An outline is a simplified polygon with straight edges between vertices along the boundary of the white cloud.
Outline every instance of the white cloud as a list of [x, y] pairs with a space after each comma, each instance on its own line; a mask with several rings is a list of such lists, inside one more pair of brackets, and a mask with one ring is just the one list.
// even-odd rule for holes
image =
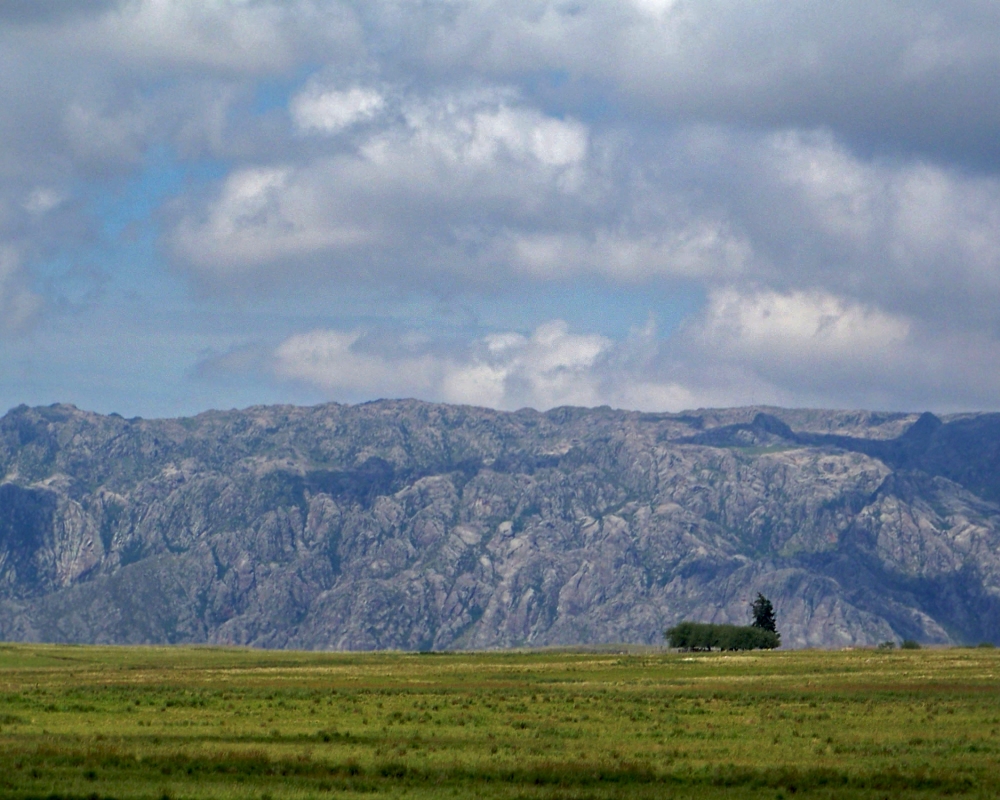
[[911, 325], [908, 320], [819, 291], [780, 293], [765, 290], [745, 295], [730, 288], [715, 290], [710, 294], [698, 335], [706, 347], [732, 358], [746, 359], [757, 364], [787, 363], [790, 359], [799, 364], [860, 366], [862, 362], [882, 361], [890, 364], [896, 349], [908, 340]]
[[890, 253], [908, 279], [922, 287], [930, 285], [939, 298], [962, 285], [967, 308], [979, 306], [975, 299], [986, 299], [992, 303], [1000, 290], [1000, 181], [993, 177], [970, 177], [928, 165], [918, 165], [900, 172], [892, 188], [895, 204], [889, 241]]
[[52, 187], [40, 186], [33, 189], [22, 203], [22, 207], [31, 214], [41, 215], [53, 210], [62, 204], [68, 198], [65, 193]]
[[709, 398], [712, 405], [740, 405], [754, 402], [790, 406], [813, 406], [955, 410], [991, 407], [990, 395], [1000, 390], [1000, 344], [983, 331], [932, 332], [921, 325], [921, 321], [819, 290], [782, 292], [728, 288], [712, 290], [703, 309], [668, 342], [656, 362], [673, 374], [694, 398]]
[[678, 5], [679, 0], [632, 0], [632, 4], [642, 13], [656, 19], [661, 19]]
[[689, 279], [710, 289], [737, 284], [784, 292], [820, 289], [911, 317], [931, 316], [950, 325], [979, 325], [1000, 316], [1000, 180], [921, 162], [861, 158], [825, 131], [739, 134], [724, 128], [684, 129], [638, 147], [612, 133], [597, 135], [577, 120], [547, 116], [505, 89], [405, 98], [354, 136], [300, 162], [235, 170], [201, 209], [191, 205], [173, 234], [175, 250], [206, 281], [231, 281], [252, 271], [298, 282], [298, 266], [331, 280], [389, 281], [407, 286], [447, 279], [465, 287], [503, 279], [545, 281], [598, 277], [618, 284]]
[[592, 371], [611, 343], [600, 336], [570, 334], [565, 323], [558, 321], [541, 325], [530, 337], [514, 333], [490, 335], [476, 342], [465, 352], [447, 355], [419, 351], [388, 354], [366, 349], [360, 332], [321, 330], [290, 337], [275, 350], [275, 368], [279, 376], [307, 381], [331, 391], [384, 396], [411, 394], [453, 402], [507, 408], [531, 404], [546, 408], [564, 404], [591, 405], [597, 399]]
[[543, 407], [562, 405], [595, 405], [598, 398], [598, 389], [594, 381], [595, 368], [602, 357], [606, 356], [612, 343], [603, 336], [571, 334], [566, 324], [559, 320], [541, 325], [528, 337], [516, 337], [509, 334], [487, 337], [485, 341], [487, 354], [476, 359], [480, 364], [489, 363], [497, 377], [502, 376], [504, 391], [501, 401], [505, 405], [536, 405]]
[[926, 312], [950, 325], [982, 324], [984, 318], [996, 318], [994, 310], [1000, 297], [1000, 181], [994, 176], [980, 176], [923, 162], [861, 159], [825, 133], [784, 132], [767, 137], [758, 175], [774, 174], [775, 183], [762, 189], [775, 198], [762, 220], [764, 226], [749, 235], [759, 246], [762, 239], [780, 237], [796, 248], [794, 260], [775, 253], [769, 265], [770, 274], [757, 277], [773, 280], [777, 272], [785, 285], [821, 283], [833, 292], [845, 292], [922, 317]]
[[68, 108], [64, 121], [64, 128], [67, 140], [75, 155], [85, 163], [95, 162], [134, 165], [140, 161], [145, 146], [147, 118], [138, 108], [126, 108], [115, 111], [108, 111], [91, 104], [75, 101]]
[[587, 129], [579, 123], [548, 118], [531, 109], [513, 109], [503, 106], [495, 110], [477, 112], [469, 122], [457, 128], [463, 132], [467, 125], [472, 130], [463, 154], [470, 161], [482, 163], [495, 161], [501, 149], [519, 161], [530, 157], [546, 167], [564, 167], [580, 163], [587, 154]]
[[322, 388], [334, 397], [368, 398], [406, 395], [441, 401], [511, 409], [528, 406], [544, 409], [562, 405], [590, 406], [604, 404], [652, 409], [681, 408], [694, 396], [682, 387], [669, 381], [659, 382], [643, 374], [643, 365], [622, 357], [632, 344], [615, 342], [601, 335], [572, 333], [564, 321], [555, 320], [540, 325], [529, 335], [511, 332], [486, 335], [451, 353], [431, 349], [426, 341], [382, 350], [359, 331], [318, 330], [290, 337], [274, 350], [274, 372], [281, 378], [303, 381]]
[[138, 68], [189, 68], [261, 75], [284, 69], [325, 49], [329, 59], [331, 45], [348, 57], [358, 53], [356, 20], [344, 3], [303, 0], [284, 0], [280, 2], [244, 2], [236, 0], [128, 0], [83, 23], [77, 21], [74, 26], [75, 35], [68, 45], [73, 49], [110, 54]]
[[[516, 225], [545, 225], [557, 204], [575, 202], [570, 198], [585, 179], [588, 136], [586, 127], [575, 121], [549, 117], [536, 110], [511, 104], [508, 92], [494, 91], [406, 101], [399, 115], [376, 126], [355, 145], [316, 157], [304, 164], [245, 168], [229, 175], [203, 209], [189, 209], [173, 232], [174, 251], [212, 282], [251, 272], [274, 271], [293, 279], [296, 266], [321, 267], [328, 274], [367, 280], [377, 275], [405, 281], [430, 271], [477, 279], [475, 262], [451, 263], [455, 239], [464, 236], [491, 238], [498, 221], [507, 220]], [[342, 124], [345, 116], [324, 124]], [[360, 245], [367, 247], [364, 257], [358, 255]]]
[[893, 4], [837, 3], [807, 10], [801, 2], [766, 1], [736, 4], [726, 0], [563, 3], [552, 0], [500, 4], [469, 1], [448, 3], [448, 14], [428, 14], [420, 4], [397, 6], [398, 14], [371, 14], [400, 41], [409, 59], [438, 69], [473, 69], [496, 80], [548, 70], [563, 71], [583, 83], [595, 83], [638, 116], [660, 117], [676, 124], [729, 121], [772, 128], [830, 128], [851, 141], [882, 141], [956, 152], [970, 139], [986, 148], [997, 125], [999, 91], [992, 78], [1000, 64], [1000, 19], [977, 0], [965, 0], [942, 6], [915, 0]]
[[526, 233], [507, 231], [495, 241], [488, 258], [493, 263], [507, 265], [523, 275], [538, 279], [557, 279], [585, 275], [598, 275], [616, 282], [647, 281], [658, 277], [707, 279], [711, 280], [730, 279], [744, 272], [752, 258], [752, 249], [749, 244], [728, 230], [725, 223], [703, 219], [675, 228], [633, 232], [598, 229], [588, 234], [569, 232]]
[[385, 98], [378, 91], [356, 87], [345, 91], [325, 90], [317, 85], [312, 85], [291, 100], [290, 111], [295, 122], [299, 129], [305, 132], [314, 132], [330, 134], [336, 133], [357, 123], [372, 119], [385, 107]]
[[377, 353], [366, 353], [355, 348], [363, 334], [358, 331], [318, 330], [294, 336], [282, 343], [275, 351], [275, 369], [279, 376], [308, 382], [332, 391], [344, 391], [352, 393], [396, 395], [424, 394], [433, 390], [439, 382], [443, 365], [436, 362], [432, 356], [418, 355], [390, 358]]
[[879, 207], [887, 177], [874, 168], [853, 157], [835, 142], [829, 134], [806, 136], [798, 131], [783, 131], [770, 137], [770, 145], [773, 150], [773, 163], [780, 181], [795, 192], [812, 212], [818, 224], [829, 234], [862, 244], [883, 221], [884, 209]]
[[354, 401], [403, 396], [504, 409], [602, 405], [652, 411], [758, 404], [890, 409], [934, 408], [940, 411], [987, 407], [1000, 387], [1000, 345], [983, 332], [929, 337], [916, 330], [913, 321], [822, 292], [749, 292], [726, 289], [714, 292], [697, 317], [664, 341], [650, 322], [621, 341], [591, 333], [574, 332], [560, 320], [545, 322], [528, 334], [509, 331], [484, 335], [465, 342], [355, 330], [321, 329], [289, 337], [271, 352], [270, 367], [273, 376], [315, 387], [330, 399]]
[[[358, 282], [386, 293], [412, 291], [427, 302], [458, 295], [484, 305], [483, 285], [530, 293], [547, 281], [579, 303], [579, 287], [646, 285], [656, 297], [680, 284], [707, 297], [706, 306], [667, 343], [643, 344], [642, 368], [615, 366], [633, 345], [541, 324], [530, 335], [508, 333], [450, 348], [415, 343], [385, 351], [331, 315], [335, 334], [288, 340], [280, 362], [299, 380], [334, 391], [412, 393], [500, 405], [605, 402], [646, 407], [743, 400], [742, 386], [789, 402], [882, 397], [889, 406], [917, 396], [991, 398], [1000, 330], [1000, 81], [1000, 15], [977, 0], [933, 6], [919, 0], [890, 4], [848, 2], [813, 8], [780, 0], [636, 0], [569, 3], [553, 0], [348, 3], [335, 0], [100, 0], [0, 8], [0, 152], [1, 328], [20, 330], [39, 317], [44, 271], [69, 260], [67, 275], [119, 253], [103, 214], [105, 199], [138, 196], [136, 230], [162, 230], [179, 276], [239, 294], [283, 287], [290, 319], [315, 297]], [[161, 173], [146, 166], [162, 153], [177, 161]], [[232, 312], [223, 290], [204, 303]], [[378, 298], [358, 314], [378, 318]], [[126, 285], [110, 266], [111, 288]], [[166, 208], [146, 215], [166, 192]]]
[[363, 243], [370, 237], [368, 231], [327, 216], [328, 207], [320, 193], [321, 187], [311, 183], [308, 176], [288, 168], [271, 167], [246, 169], [231, 174], [224, 183], [215, 201], [203, 219], [186, 218], [175, 231], [174, 245], [192, 261], [217, 272], [216, 277], [248, 272], [263, 263], [280, 265], [282, 259], [311, 256], [315, 253]]
[[540, 169], [573, 167], [585, 159], [588, 148], [588, 131], [585, 125], [572, 119], [560, 119], [548, 116], [536, 109], [519, 104], [516, 93], [502, 87], [474, 92], [463, 92], [430, 99], [414, 98], [402, 106], [407, 128], [387, 131], [385, 137], [374, 139], [365, 149], [374, 157], [386, 154], [386, 148], [407, 143], [413, 148], [434, 154], [448, 164], [472, 167], [493, 167], [506, 160]]

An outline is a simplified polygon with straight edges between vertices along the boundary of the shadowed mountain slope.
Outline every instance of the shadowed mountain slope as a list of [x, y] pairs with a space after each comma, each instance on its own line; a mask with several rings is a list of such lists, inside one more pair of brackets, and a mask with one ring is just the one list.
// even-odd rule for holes
[[745, 624], [750, 601], [760, 590], [774, 601], [785, 646], [840, 646], [906, 638], [943, 643], [1000, 639], [1000, 414], [956, 416], [740, 408], [657, 415], [578, 407], [510, 413], [409, 401], [382, 401], [356, 406], [260, 407], [173, 420], [128, 420], [61, 406], [13, 409], [0, 422], [0, 638], [92, 642], [208, 642], [296, 648], [463, 648], [661, 640], [663, 629], [682, 619]]

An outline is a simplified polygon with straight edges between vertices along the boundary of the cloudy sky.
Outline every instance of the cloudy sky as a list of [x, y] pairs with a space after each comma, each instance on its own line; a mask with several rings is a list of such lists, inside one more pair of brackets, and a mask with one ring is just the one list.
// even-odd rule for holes
[[752, 404], [942, 411], [1000, 408], [1000, 5], [991, 0], [869, 2], [772, 0], [0, 0], [0, 406], [62, 402], [127, 416], [169, 416], [262, 403], [410, 397], [504, 408], [597, 405], [653, 410]]

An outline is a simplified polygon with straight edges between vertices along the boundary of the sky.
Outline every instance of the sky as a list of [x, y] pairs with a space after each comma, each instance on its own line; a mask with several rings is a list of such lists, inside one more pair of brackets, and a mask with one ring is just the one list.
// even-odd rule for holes
[[992, 0], [826, 0], [357, 0], [0, 0], [0, 408], [65, 402], [102, 413], [161, 418], [266, 403], [358, 402], [400, 396], [505, 409], [603, 405], [651, 411], [747, 405], [951, 412], [1000, 408], [1000, 5]]

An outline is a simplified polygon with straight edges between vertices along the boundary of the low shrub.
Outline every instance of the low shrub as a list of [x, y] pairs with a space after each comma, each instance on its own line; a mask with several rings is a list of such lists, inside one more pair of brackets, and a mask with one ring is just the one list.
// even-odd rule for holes
[[684, 621], [666, 631], [665, 636], [671, 647], [692, 650], [710, 650], [714, 649], [734, 651], [739, 650], [774, 649], [780, 646], [780, 634], [762, 629], [757, 627], [713, 624]]

